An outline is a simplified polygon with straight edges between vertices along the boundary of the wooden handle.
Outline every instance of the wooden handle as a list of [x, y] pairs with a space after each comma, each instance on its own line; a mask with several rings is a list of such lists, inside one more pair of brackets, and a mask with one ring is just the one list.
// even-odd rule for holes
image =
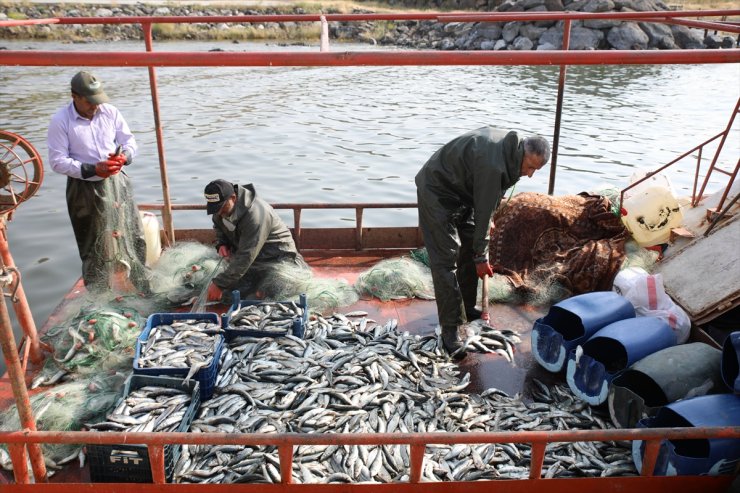
[[485, 275], [483, 278], [482, 291], [482, 298], [481, 302], [482, 312], [481, 318], [484, 320], [489, 320], [489, 315], [488, 311], [489, 305], [488, 293], [489, 283], [489, 276]]

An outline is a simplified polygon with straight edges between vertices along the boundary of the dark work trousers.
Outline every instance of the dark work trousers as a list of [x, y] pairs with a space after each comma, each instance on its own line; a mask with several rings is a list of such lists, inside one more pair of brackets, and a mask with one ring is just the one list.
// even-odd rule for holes
[[472, 218], [472, 209], [463, 207], [453, 211], [441, 205], [436, 197], [425, 190], [424, 194], [417, 193], [419, 213], [419, 223], [429, 258], [440, 325], [444, 327], [457, 327], [467, 321], [465, 313], [475, 307], [477, 292], [477, 277], [472, 246], [474, 230], [474, 224]]
[[[143, 267], [146, 257], [146, 245], [142, 222], [131, 192], [128, 177], [121, 172], [105, 180], [118, 180], [115, 185], [119, 195], [126, 198], [121, 204], [113, 204], [114, 200], [109, 198], [110, 204], [106, 204], [105, 191], [111, 188], [105, 186], [104, 181], [87, 181], [68, 177], [66, 191], [68, 211], [77, 243], [80, 257], [82, 261], [82, 276], [86, 287], [101, 290], [110, 288], [110, 275], [113, 271], [112, 260], [100, 245], [105, 245], [105, 240], [100, 236], [111, 234], [110, 230], [112, 226], [106, 223], [106, 215], [107, 207], [123, 207], [123, 216], [128, 224], [116, 226], [121, 229], [128, 228], [131, 232], [123, 230], [123, 234], [131, 234], [132, 238], [124, 243], [133, 247], [134, 251], [126, 253], [139, 260]], [[145, 286], [137, 286], [141, 291]], [[136, 285], [138, 280], [132, 278]]]

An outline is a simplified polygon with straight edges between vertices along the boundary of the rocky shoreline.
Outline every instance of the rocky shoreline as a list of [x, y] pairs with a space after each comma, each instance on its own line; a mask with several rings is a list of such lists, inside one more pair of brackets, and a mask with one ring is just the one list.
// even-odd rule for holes
[[[411, 21], [330, 23], [330, 39], [423, 49], [452, 50], [554, 50], [562, 47], [562, 22], [550, 21], [493, 23], [440, 23], [429, 21]], [[708, 32], [683, 26], [640, 22], [623, 22], [611, 20], [587, 20], [572, 22], [570, 45], [572, 50], [609, 50], [734, 48], [739, 41], [727, 34]], [[173, 16], [225, 16], [288, 13], [306, 13], [301, 7], [295, 7], [287, 11], [270, 8], [257, 9], [232, 7], [213, 8], [193, 5], [148, 5], [0, 4], [0, 20], [60, 17]], [[211, 23], [155, 26], [153, 33], [155, 39], [182, 39], [247, 41], [268, 39], [296, 44], [315, 42], [318, 37], [318, 25], [285, 23], [243, 24]], [[79, 42], [134, 40], [144, 39], [140, 25], [40, 25], [0, 28], [0, 39], [44, 39]], [[508, 12], [532, 12], [555, 11], [598, 12], [663, 11], [670, 8], [660, 0], [506, 0], [491, 11]]]

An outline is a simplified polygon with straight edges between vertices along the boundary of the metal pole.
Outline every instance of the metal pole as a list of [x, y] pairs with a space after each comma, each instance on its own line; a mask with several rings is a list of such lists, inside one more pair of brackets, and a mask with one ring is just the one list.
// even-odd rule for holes
[[329, 51], [329, 38], [328, 23], [325, 16], [322, 15], [320, 19], [321, 19], [321, 26], [320, 49], [321, 52], [325, 52]]
[[[160, 117], [157, 81], [155, 67], [149, 65], [148, 69], [155, 125], [155, 129], [160, 167], [160, 172], [164, 205], [162, 212], [163, 225], [165, 233], [165, 244], [172, 245], [175, 241], [175, 236], [171, 210], [171, 205], [166, 162], [164, 148], [162, 127]], [[153, 52], [152, 39], [152, 26], [151, 22], [144, 22], [142, 25], [145, 36], [146, 52]]]
[[[548, 187], [548, 194], [552, 195], [554, 191], [558, 154], [561, 121], [565, 82], [566, 78], [567, 65], [560, 65], [560, 71], [558, 85], [557, 105], [556, 112], [551, 161], [549, 182]], [[571, 23], [570, 19], [565, 19], [563, 27], [563, 42], [562, 51], [568, 51], [569, 47], [569, 42]]]
[[[36, 432], [36, 426], [33, 413], [24, 379], [24, 376], [19, 356], [16, 348], [16, 344], [5, 300], [4, 290], [1, 294], [0, 309], [0, 342], [19, 417], [21, 428]], [[41, 483], [47, 482], [45, 463], [39, 444], [28, 443], [27, 448], [36, 482]]]
[[[18, 284], [12, 302], [15, 313], [19, 323], [27, 337], [28, 342], [30, 345], [30, 359], [35, 363], [40, 363], [44, 358], [41, 348], [36, 327], [22, 284], [18, 279]], [[2, 259], [3, 266], [8, 267], [14, 267], [15, 263], [11, 255], [6, 235], [6, 215], [0, 215], [0, 255]]]

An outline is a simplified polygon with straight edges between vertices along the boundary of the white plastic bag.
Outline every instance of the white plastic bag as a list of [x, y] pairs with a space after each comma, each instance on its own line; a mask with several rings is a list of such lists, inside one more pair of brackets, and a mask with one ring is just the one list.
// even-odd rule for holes
[[673, 331], [679, 345], [688, 340], [691, 325], [691, 321], [685, 311], [673, 301], [665, 291], [663, 285], [662, 275], [658, 274], [651, 275], [641, 268], [637, 267], [630, 267], [619, 272], [613, 283], [613, 290], [630, 301], [634, 307], [638, 316], [651, 316], [660, 318], [666, 321]]

